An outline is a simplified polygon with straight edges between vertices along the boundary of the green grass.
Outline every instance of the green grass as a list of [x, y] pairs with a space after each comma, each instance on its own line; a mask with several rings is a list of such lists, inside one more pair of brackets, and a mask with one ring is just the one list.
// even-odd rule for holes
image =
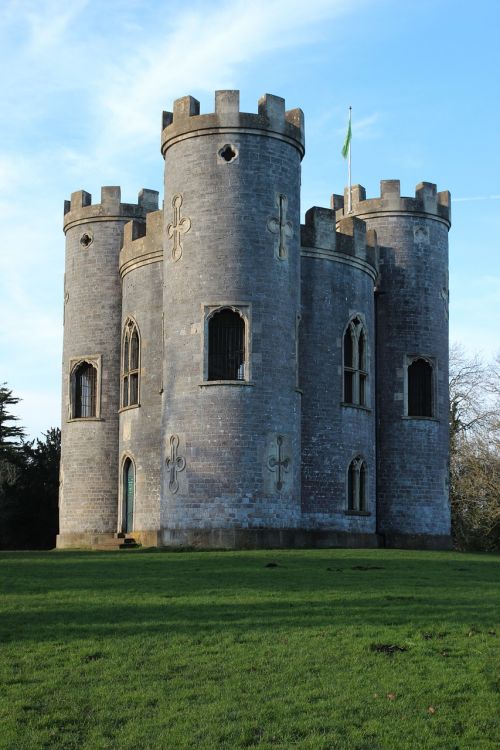
[[344, 550], [171, 553], [141, 550], [115, 553], [56, 552], [42, 553], [1, 553], [0, 749], [150, 750], [228, 748], [352, 750], [402, 749], [477, 750], [498, 749], [499, 557], [473, 554]]

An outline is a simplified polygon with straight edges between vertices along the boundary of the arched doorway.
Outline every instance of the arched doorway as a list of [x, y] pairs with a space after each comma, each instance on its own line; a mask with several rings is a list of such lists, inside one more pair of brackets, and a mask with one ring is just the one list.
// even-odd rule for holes
[[133, 532], [133, 518], [135, 494], [135, 468], [131, 458], [126, 458], [123, 467], [123, 515], [122, 528], [123, 532], [128, 533]]

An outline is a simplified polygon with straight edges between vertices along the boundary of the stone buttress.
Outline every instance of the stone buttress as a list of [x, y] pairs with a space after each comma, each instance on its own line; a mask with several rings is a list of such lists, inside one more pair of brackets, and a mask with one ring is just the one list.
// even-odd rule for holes
[[[173, 114], [164, 112], [162, 151], [165, 159], [164, 312], [164, 392], [162, 450], [161, 525], [164, 544], [202, 543], [236, 546], [243, 540], [276, 543], [280, 530], [300, 526], [300, 395], [297, 390], [296, 325], [299, 312], [300, 266], [300, 164], [304, 151], [303, 118], [301, 110], [285, 111], [285, 101], [267, 94], [259, 102], [258, 115], [239, 112], [239, 91], [220, 91], [215, 94], [215, 114], [199, 115], [199, 103], [190, 96], [175, 101]], [[219, 379], [211, 371], [210, 338], [223, 316], [242, 322], [244, 355], [234, 379]]]

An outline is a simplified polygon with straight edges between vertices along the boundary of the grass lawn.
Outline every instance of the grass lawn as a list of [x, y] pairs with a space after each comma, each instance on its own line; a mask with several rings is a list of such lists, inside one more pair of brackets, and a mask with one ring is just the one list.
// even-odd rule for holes
[[157, 750], [225, 748], [299, 748], [315, 750], [427, 750], [499, 750], [499, 607], [500, 556], [377, 550], [344, 550], [172, 553], [142, 550], [127, 552], [37, 552], [1, 553], [0, 749]]

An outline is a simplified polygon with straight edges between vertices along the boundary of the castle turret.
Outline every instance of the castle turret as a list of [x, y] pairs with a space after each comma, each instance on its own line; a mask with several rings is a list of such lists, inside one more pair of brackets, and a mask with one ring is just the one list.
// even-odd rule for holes
[[100, 204], [92, 204], [91, 195], [84, 191], [73, 193], [70, 201], [65, 202], [64, 230], [66, 235], [66, 256], [64, 306], [63, 393], [60, 511], [60, 531], [57, 542], [58, 547], [88, 546], [118, 531], [118, 413], [120, 405], [121, 291], [118, 261], [125, 223], [133, 219], [143, 223], [150, 206], [148, 202], [148, 191], [141, 191], [138, 204], [121, 204], [119, 187], [102, 187]]
[[[399, 180], [381, 181], [381, 197], [367, 200], [364, 188], [357, 186], [352, 187], [352, 215], [364, 220], [368, 229], [376, 229], [380, 255], [380, 277], [377, 290], [377, 396], [378, 526], [389, 546], [449, 546], [450, 514], [448, 499], [448, 232], [450, 225], [450, 195], [447, 191], [438, 193], [434, 184], [424, 182], [417, 185], [415, 197], [401, 197]], [[344, 219], [346, 202], [339, 196], [333, 196], [333, 207], [338, 209], [337, 220]]]
[[335, 210], [313, 207], [306, 214], [306, 222], [302, 229], [302, 317], [300, 325], [300, 384], [302, 391], [302, 520], [304, 528], [324, 530], [324, 543], [375, 547], [379, 543], [376, 534], [375, 370], [375, 338], [374, 291], [378, 268], [377, 238], [374, 231], [366, 231], [365, 222], [355, 217], [344, 217], [335, 231]]
[[199, 115], [199, 103], [190, 96], [175, 101], [173, 114], [164, 112], [162, 150], [165, 159], [164, 370], [162, 518], [163, 543], [196, 543], [226, 546], [280, 542], [282, 530], [300, 525], [300, 397], [296, 385], [296, 324], [299, 311], [300, 267], [300, 234], [299, 211], [300, 164], [304, 151], [303, 115], [300, 110], [285, 111], [285, 101], [269, 94], [259, 101], [258, 114], [240, 113], [238, 91], [218, 91], [215, 98], [215, 114]]

